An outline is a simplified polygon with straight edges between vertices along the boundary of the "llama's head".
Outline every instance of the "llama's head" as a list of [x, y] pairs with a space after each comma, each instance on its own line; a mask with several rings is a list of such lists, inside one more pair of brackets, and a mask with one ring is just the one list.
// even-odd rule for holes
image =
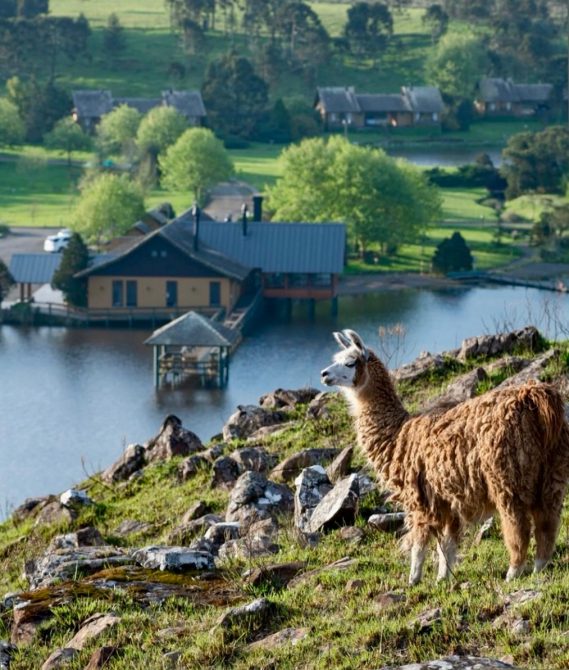
[[334, 356], [333, 363], [328, 367], [321, 371], [321, 382], [328, 386], [338, 386], [344, 389], [356, 390], [364, 386], [368, 380], [367, 363], [370, 353], [359, 335], [354, 330], [344, 330], [340, 332], [334, 332], [333, 335], [340, 347], [340, 351]]

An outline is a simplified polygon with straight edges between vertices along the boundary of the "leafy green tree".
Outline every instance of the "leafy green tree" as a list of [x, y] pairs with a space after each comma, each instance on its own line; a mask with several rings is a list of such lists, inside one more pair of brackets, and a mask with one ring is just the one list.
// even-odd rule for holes
[[114, 62], [126, 48], [126, 41], [123, 28], [118, 17], [115, 13], [111, 13], [108, 18], [106, 26], [103, 31], [103, 46], [105, 54], [108, 56], [110, 61]]
[[449, 16], [440, 4], [433, 4], [428, 7], [422, 18], [422, 23], [430, 30], [433, 44], [447, 32], [449, 20]]
[[502, 152], [504, 160], [502, 171], [507, 181], [506, 196], [512, 199], [524, 193], [538, 192], [543, 193], [556, 193], [563, 192], [569, 172], [569, 128], [562, 126], [551, 126], [540, 132], [526, 132], [517, 134], [509, 138], [506, 148]]
[[133, 154], [135, 145], [135, 140], [142, 116], [138, 111], [126, 105], [122, 105], [103, 116], [97, 128], [97, 143], [99, 150], [103, 155], [116, 154], [120, 153], [125, 156], [131, 158]]
[[283, 50], [288, 54], [291, 64], [299, 63], [303, 68], [314, 68], [328, 60], [329, 52], [330, 38], [317, 13], [307, 4], [303, 2], [283, 2], [280, 10], [277, 14], [278, 29], [283, 45]]
[[344, 35], [348, 42], [353, 53], [375, 55], [385, 49], [393, 31], [393, 19], [388, 7], [382, 3], [357, 2], [347, 10], [347, 22], [344, 29]]
[[46, 147], [58, 150], [67, 154], [68, 165], [71, 166], [71, 156], [74, 151], [88, 151], [91, 147], [91, 139], [71, 117], [66, 117], [57, 122], [52, 130], [44, 136], [44, 143]]
[[404, 242], [416, 241], [430, 223], [440, 215], [440, 197], [437, 189], [431, 186], [422, 172], [410, 164], [390, 158], [382, 150], [352, 145], [342, 137], [334, 137], [326, 141], [320, 138], [306, 140], [283, 151], [280, 158], [281, 176], [269, 191], [269, 207], [274, 211], [276, 219], [287, 220], [325, 221], [336, 220], [347, 222], [352, 236], [364, 252], [371, 242], [379, 243], [384, 253]]
[[139, 187], [128, 179], [126, 175], [117, 176], [113, 174], [105, 173], [88, 180], [82, 185], [80, 198], [74, 213], [74, 229], [83, 235], [86, 239], [99, 242], [122, 235], [142, 217], [145, 211], [143, 195]]
[[63, 292], [66, 303], [76, 307], [83, 307], [87, 305], [87, 281], [83, 278], [78, 278], [74, 275], [87, 268], [89, 260], [89, 251], [81, 236], [77, 233], [73, 233], [68, 245], [62, 254], [61, 262], [52, 279], [52, 287]]
[[190, 128], [183, 133], [174, 145], [168, 148], [165, 154], [158, 159], [162, 174], [162, 186], [168, 189], [191, 192], [197, 202], [202, 203], [207, 189], [231, 177], [234, 171], [233, 164], [222, 142], [216, 138], [210, 130], [203, 128]]
[[272, 142], [284, 144], [289, 143], [292, 139], [292, 128], [291, 117], [287, 108], [281, 98], [279, 98], [263, 120], [260, 126], [259, 131], [257, 136], [260, 141]]
[[19, 144], [23, 142], [25, 133], [25, 127], [19, 115], [17, 107], [6, 98], [0, 98], [0, 146], [9, 146]]
[[446, 274], [450, 272], [470, 271], [473, 267], [473, 258], [470, 250], [460, 232], [454, 232], [450, 238], [446, 238], [439, 243], [433, 256], [432, 261], [433, 270], [439, 273]]
[[178, 111], [171, 107], [156, 107], [148, 112], [142, 119], [138, 128], [136, 139], [137, 144], [139, 148], [144, 153], [150, 154], [154, 159], [163, 152], [177, 140], [187, 128], [187, 121]]
[[202, 88], [202, 94], [210, 123], [216, 132], [222, 135], [234, 135], [249, 138], [253, 135], [256, 127], [266, 110], [268, 102], [268, 84], [258, 76], [249, 60], [231, 51], [208, 65]]
[[0, 303], [8, 292], [10, 288], [14, 283], [12, 276], [11, 276], [7, 267], [4, 262], [0, 258]]
[[488, 65], [486, 50], [480, 38], [472, 35], [457, 33], [449, 33], [440, 40], [435, 50], [428, 59], [426, 65], [428, 82], [432, 85], [439, 87], [444, 94], [455, 99], [472, 99], [478, 81], [486, 72]]

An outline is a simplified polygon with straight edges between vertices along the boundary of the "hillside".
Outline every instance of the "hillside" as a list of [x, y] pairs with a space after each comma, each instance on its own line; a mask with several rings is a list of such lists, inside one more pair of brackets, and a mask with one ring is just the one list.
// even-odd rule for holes
[[[0, 642], [0, 666], [16, 670], [39, 669], [56, 648], [70, 670], [104, 667], [110, 670], [180, 668], [368, 669], [443, 657], [452, 654], [503, 658], [521, 668], [564, 669], [569, 664], [567, 538], [563, 529], [552, 566], [545, 573], [505, 584], [506, 553], [497, 528], [490, 528], [476, 541], [477, 527], [463, 541], [460, 563], [448, 585], [436, 586], [433, 562], [429, 561], [424, 582], [413, 589], [406, 586], [408, 566], [389, 516], [369, 521], [371, 514], [392, 511], [358, 452], [350, 459], [354, 436], [344, 403], [333, 393], [314, 397], [314, 391], [270, 393], [261, 406], [244, 408], [230, 419], [221, 434], [206, 445], [172, 418], [166, 421], [158, 436], [144, 447], [130, 447], [120, 461], [102, 474], [94, 474], [78, 487], [82, 494], [29, 501], [0, 527], [0, 640], [13, 640], [15, 648]], [[418, 409], [442, 394], [456, 398], [484, 392], [515, 374], [552, 380], [566, 390], [569, 345], [546, 342], [527, 329], [509, 337], [484, 338], [442, 356], [421, 359], [397, 373], [399, 390], [409, 408]], [[339, 527], [315, 533], [301, 532], [291, 510], [294, 480], [304, 467], [320, 462], [325, 464], [347, 447], [328, 472], [333, 481], [357, 483], [360, 493], [357, 513], [348, 505]], [[330, 488], [319, 470], [310, 481], [304, 471], [304, 508]], [[160, 555], [152, 545], [185, 546], [174, 555]], [[202, 562], [198, 571], [179, 571], [181, 560]], [[259, 515], [268, 517], [245, 530]], [[218, 524], [216, 514], [233, 523]], [[522, 347], [531, 340], [534, 352]], [[161, 561], [171, 568], [156, 569]]]

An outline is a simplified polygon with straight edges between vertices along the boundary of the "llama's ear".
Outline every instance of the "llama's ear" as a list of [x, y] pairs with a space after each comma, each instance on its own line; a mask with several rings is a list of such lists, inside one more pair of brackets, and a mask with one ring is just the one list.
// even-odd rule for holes
[[354, 331], [346, 328], [343, 332], [344, 336], [357, 348], [366, 360], [368, 357], [368, 351], [363, 341], [359, 335]]
[[334, 338], [341, 348], [346, 349], [350, 347], [351, 343], [349, 339], [341, 332], [334, 332], [333, 335]]

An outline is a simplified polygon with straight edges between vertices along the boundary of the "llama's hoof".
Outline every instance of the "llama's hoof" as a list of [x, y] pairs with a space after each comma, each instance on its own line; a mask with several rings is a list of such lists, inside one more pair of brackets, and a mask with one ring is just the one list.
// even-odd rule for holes
[[408, 582], [409, 586], [414, 586], [420, 583], [421, 579], [421, 576], [411, 575], [410, 576]]
[[548, 561], [544, 559], [536, 559], [534, 565], [534, 571], [533, 569], [534, 574], [538, 573], [544, 570], [544, 569], [547, 565]]
[[510, 566], [507, 572], [506, 578], [506, 582], [509, 582], [521, 576], [524, 570], [524, 565], [520, 566]]

